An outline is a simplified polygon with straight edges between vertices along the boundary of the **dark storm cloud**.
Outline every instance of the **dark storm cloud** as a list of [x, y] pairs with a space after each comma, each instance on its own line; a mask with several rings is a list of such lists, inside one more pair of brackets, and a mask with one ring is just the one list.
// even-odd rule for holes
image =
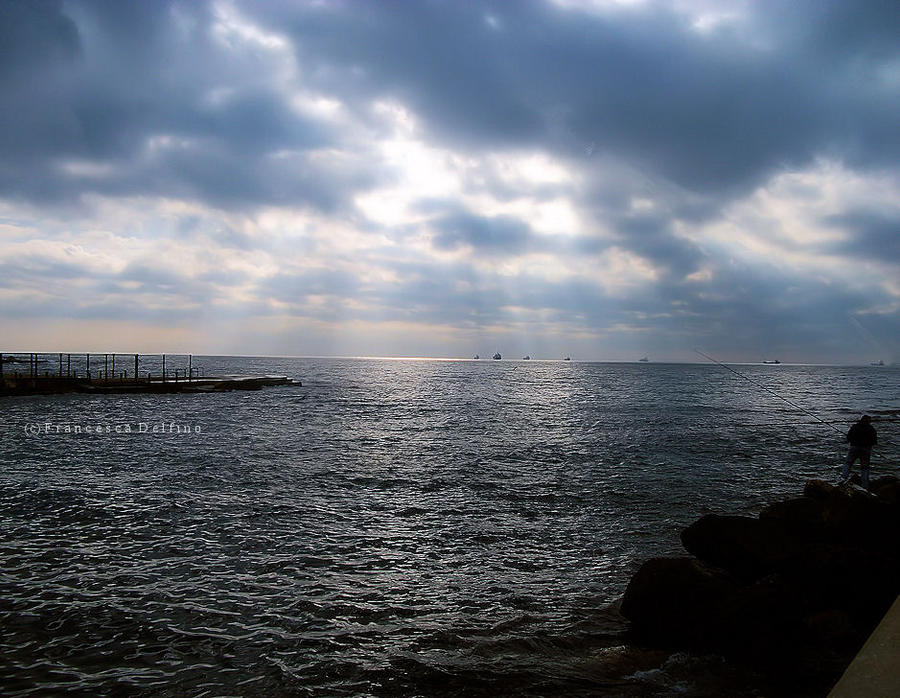
[[[345, 172], [329, 164], [311, 163], [304, 155], [310, 149], [335, 142], [330, 128], [323, 122], [301, 117], [265, 80], [269, 65], [256, 65], [259, 80], [252, 75], [253, 61], [236, 62], [210, 39], [210, 15], [201, 3], [36, 3], [5, 0], [0, 5], [5, 44], [0, 55], [0, 80], [5, 108], [0, 113], [0, 194], [47, 202], [93, 191], [108, 195], [149, 194], [193, 197], [224, 207], [275, 203], [310, 204], [327, 210], [335, 207], [345, 191], [367, 187], [374, 179], [364, 171]], [[86, 161], [108, 166], [109, 172], [86, 176], [63, 168], [68, 161]], [[221, 87], [226, 91], [214, 104], [208, 96]], [[290, 151], [287, 158], [272, 157], [280, 151]], [[176, 26], [180, 14], [187, 30]]]
[[700, 264], [706, 257], [693, 242], [673, 235], [671, 219], [653, 215], [627, 215], [613, 218], [612, 225], [618, 234], [618, 242], [624, 248], [651, 262], [656, 270], [665, 270], [674, 274], [679, 278], [686, 276], [697, 270]]
[[[61, 2], [30, 2], [26, 0], [4, 0], [0, 5], [5, 48], [0, 55], [4, 108], [1, 115], [0, 144], [5, 160], [13, 158], [19, 166], [43, 167], [47, 157], [76, 156], [105, 157], [122, 151], [132, 135], [145, 133], [149, 125], [148, 113], [152, 108], [154, 86], [147, 71], [133, 71], [130, 80], [126, 79], [139, 51], [124, 50], [116, 55], [99, 55], [107, 40], [117, 35], [100, 34], [95, 41], [87, 41], [84, 25], [79, 26]], [[137, 16], [120, 24], [120, 29], [138, 27]], [[122, 14], [125, 4], [110, 4], [114, 14]], [[166, 6], [162, 3], [145, 3], [158, 13]], [[144, 36], [153, 36], [151, 22]], [[78, 10], [88, 10], [87, 5], [75, 5]], [[148, 88], [143, 100], [139, 97], [143, 88]], [[104, 15], [91, 15], [91, 19], [102, 19]]]
[[77, 28], [73, 22], [61, 13], [61, 2], [52, 0], [35, 0], [28, 2], [6, 0], [0, 4], [0, 76], [7, 80], [23, 81], [33, 76], [43, 67], [61, 64], [75, 59], [80, 54], [80, 43]]
[[780, 36], [782, 41], [794, 42], [801, 41], [819, 56], [832, 61], [840, 61], [847, 58], [888, 59], [896, 56], [900, 23], [896, 3], [891, 0], [865, 0], [861, 2], [846, 2], [838, 0], [798, 0], [788, 3], [770, 1], [762, 3], [764, 21], [759, 27], [776, 36]]
[[853, 258], [874, 259], [900, 263], [900, 210], [888, 210], [856, 209], [842, 214], [830, 216], [822, 220], [825, 225], [838, 228], [849, 234], [847, 240], [832, 245], [831, 249]]
[[363, 168], [347, 170], [329, 163], [312, 162], [307, 155], [300, 153], [283, 158], [247, 157], [221, 141], [210, 140], [164, 152], [128, 177], [108, 182], [98, 190], [119, 194], [135, 194], [151, 190], [158, 194], [200, 200], [222, 208], [242, 208], [268, 204], [291, 206], [309, 204], [325, 212], [341, 207], [347, 193], [374, 185], [377, 176]]
[[[305, 83], [344, 100], [361, 114], [372, 99], [393, 97], [412, 107], [436, 141], [471, 148], [536, 147], [579, 155], [585, 145], [630, 160], [691, 190], [728, 191], [752, 185], [786, 163], [801, 166], [824, 152], [846, 157], [862, 166], [896, 162], [899, 138], [894, 123], [899, 104], [897, 91], [876, 76], [898, 57], [898, 19], [891, 2], [760, 4], [746, 26], [701, 34], [691, 29], [687, 18], [655, 5], [629, 12], [592, 14], [534, 1], [515, 3], [241, 3], [245, 16], [290, 34]], [[332, 208], [347, 191], [370, 183], [352, 177], [327, 182], [336, 193], [327, 197], [310, 184], [318, 177], [314, 168], [292, 188], [278, 186], [284, 172], [263, 157], [274, 150], [308, 148], [338, 141], [322, 124], [302, 119], [287, 107], [283, 96], [253, 85], [253, 61], [234, 63], [209, 36], [213, 12], [207, 4], [176, 2], [32, 2], [4, 0], [0, 72], [6, 108], [0, 118], [0, 188], [39, 198], [102, 185], [53, 174], [51, 162], [68, 156], [128, 161], [155, 132], [212, 141], [196, 151], [123, 179], [133, 189], [164, 190], [168, 175], [180, 174], [181, 189], [216, 202], [280, 202], [292, 197]], [[236, 84], [239, 93], [215, 109], [200, 103], [205, 91]], [[222, 169], [239, 174], [242, 161], [253, 176], [221, 176]], [[754, 46], [757, 34], [774, 44]], [[270, 66], [256, 65], [263, 80]]]
[[[682, 287], [675, 292], [688, 312], [678, 317], [678, 326], [695, 341], [750, 360], [790, 356], [789, 360], [806, 360], [817, 351], [819, 356], [839, 355], [857, 344], [852, 318], [869, 307], [870, 301], [865, 291], [836, 291], [828, 281], [823, 279], [802, 279], [772, 270], [734, 264], [719, 269], [715, 280], [709, 285], [693, 289]], [[880, 326], [889, 326], [895, 322], [890, 316], [873, 319]]]
[[[762, 6], [743, 33], [731, 28], [704, 34], [692, 30], [686, 18], [654, 5], [643, 11], [601, 15], [560, 9], [549, 3], [345, 3], [286, 11], [280, 6], [267, 6], [271, 26], [289, 27], [299, 56], [323, 89], [335, 90], [350, 101], [389, 94], [414, 108], [436, 138], [467, 147], [542, 146], [566, 152], [590, 144], [598, 151], [619, 154], [688, 188], [723, 192], [758, 182], [774, 169], [787, 164], [802, 166], [824, 151], [852, 158], [863, 164], [890, 162], [897, 155], [898, 135], [889, 128], [898, 103], [897, 93], [870, 76], [897, 56], [896, 16], [890, 18], [884, 3], [810, 3], [795, 11], [781, 11], [777, 5]], [[883, 13], [886, 27], [878, 28], [879, 49], [873, 52], [861, 40], [868, 26], [879, 24]], [[753, 42], [773, 35], [781, 41], [761, 48]], [[855, 18], [845, 25], [839, 15]]]

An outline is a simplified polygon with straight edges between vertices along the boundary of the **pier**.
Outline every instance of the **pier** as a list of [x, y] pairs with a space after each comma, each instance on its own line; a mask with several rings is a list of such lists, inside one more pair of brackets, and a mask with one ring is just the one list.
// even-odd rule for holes
[[201, 367], [195, 366], [193, 355], [168, 354], [110, 353], [99, 354], [83, 353], [16, 353], [2, 352], [0, 356], [0, 396], [72, 393], [118, 394], [127, 393], [200, 393], [239, 390], [259, 390], [263, 387], [285, 385], [303, 385], [300, 381], [284, 376], [204, 376]]
[[900, 666], [897, 661], [897, 651], [900, 646], [900, 598], [899, 596], [828, 696], [828, 698], [856, 698], [860, 696], [875, 698], [891, 698], [900, 695]]

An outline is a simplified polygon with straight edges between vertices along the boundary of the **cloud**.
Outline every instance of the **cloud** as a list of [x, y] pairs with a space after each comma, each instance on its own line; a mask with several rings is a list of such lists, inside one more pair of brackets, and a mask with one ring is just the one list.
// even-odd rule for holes
[[671, 218], [658, 215], [638, 214], [620, 216], [614, 219], [612, 226], [619, 236], [619, 244], [651, 262], [655, 268], [674, 274], [679, 278], [685, 277], [696, 271], [706, 257], [691, 240], [681, 238], [674, 234]]
[[[20, 107], [4, 119], [3, 155], [18, 155], [4, 182], [29, 197], [124, 186], [195, 195], [219, 205], [235, 198], [242, 203], [283, 201], [309, 192], [312, 203], [332, 207], [348, 188], [365, 186], [366, 177], [328, 178], [319, 192], [311, 185], [321, 177], [321, 164], [303, 160], [286, 168], [268, 155], [347, 145], [328, 120], [297, 113], [291, 99], [304, 90], [338, 101], [362, 124], [372, 101], [397, 100], [417, 114], [429, 139], [465, 150], [541, 147], [572, 156], [588, 146], [630, 161], [687, 189], [704, 192], [746, 190], [783, 166], [802, 167], [825, 151], [866, 166], [896, 162], [898, 138], [890, 117], [897, 107], [895, 79], [860, 79], [861, 75], [895, 74], [897, 46], [889, 30], [897, 20], [878, 2], [821, 8], [816, 2], [792, 11], [764, 6], [752, 20], [698, 35], [691, 16], [654, 4], [626, 13], [588, 13], [543, 2], [392, 5], [348, 2], [329, 5], [285, 4], [115, 3], [62, 4], [9, 2], [4, 3], [9, 44], [0, 61], [6, 98]], [[116, 175], [91, 181], [52, 174], [52, 163], [63, 156], [117, 165]], [[167, 139], [171, 148], [149, 164], [139, 156]], [[755, 43], [762, 29], [771, 42], [763, 47]], [[278, 68], [290, 60], [297, 66], [291, 72]], [[500, 31], [484, 20], [489, 15], [499, 21]]]
[[74, 22], [61, 12], [61, 2], [49, 0], [36, 0], [32, 2], [17, 2], [6, 0], [0, 6], [3, 20], [0, 25], [0, 76], [12, 82], [23, 82], [50, 66], [64, 64], [78, 57], [81, 49], [77, 27]]
[[834, 245], [832, 249], [854, 259], [861, 259], [873, 258], [890, 260], [900, 267], [900, 209], [886, 210], [857, 209], [826, 217], [823, 221], [823, 225], [840, 228], [847, 233], [847, 239]]
[[431, 224], [438, 231], [433, 243], [438, 247], [445, 249], [455, 249], [462, 245], [472, 246], [480, 254], [492, 254], [511, 255], [520, 254], [536, 242], [536, 238], [527, 225], [520, 220], [508, 216], [486, 217], [477, 216], [466, 212], [458, 212], [443, 216]]
[[[828, 12], [806, 4], [804, 12], [782, 12], [764, 6], [757, 17], [722, 31], [698, 35], [692, 18], [655, 4], [627, 13], [588, 13], [540, 2], [505, 4], [420, 4], [413, 8], [389, 5], [376, 12], [369, 4], [349, 2], [325, 9], [311, 6], [302, 11], [269, 8], [269, 23], [281, 26], [293, 37], [299, 63], [310, 67], [319, 89], [337, 91], [345, 101], [366, 100], [389, 93], [421, 115], [432, 137], [462, 148], [551, 146], [560, 152], [581, 152], [582, 145], [631, 159], [647, 169], [690, 189], [715, 192], [751, 186], [784, 165], [802, 167], [824, 149], [867, 164], [883, 163], [896, 154], [897, 136], [888, 132], [890, 105], [896, 106], [896, 91], [860, 77], [861, 69], [890, 68], [897, 55], [897, 45], [882, 28], [880, 51], [863, 51], [852, 26], [877, 24], [877, 18], [851, 23], [833, 45], [826, 38], [843, 26]], [[866, 3], [838, 9], [848, 15], [878, 15], [884, 8]], [[498, 19], [503, 31], [495, 31], [484, 19], [487, 14]], [[761, 27], [775, 42], [758, 46]], [[822, 80], [821, 69], [828, 67], [832, 79]]]
[[803, 357], [849, 360], [854, 350], [840, 344], [850, 320], [864, 317], [871, 335], [889, 339], [900, 312], [897, 233], [900, 55], [898, 15], [890, 2], [711, 3], [655, 0], [622, 7], [616, 3], [526, 2], [334, 3], [25, 1], [0, 0], [0, 266], [0, 307], [11, 316], [105, 318], [167, 327], [196, 325], [205, 312], [223, 322], [259, 320], [258, 351], [283, 345], [279, 332], [315, 335], [314, 346], [328, 346], [341, 332], [376, 346], [425, 345], [443, 327], [442, 347], [455, 332], [517, 333], [558, 351], [577, 340], [616, 347], [626, 359], [652, 341], [683, 359], [693, 337], [753, 356], [774, 345]]

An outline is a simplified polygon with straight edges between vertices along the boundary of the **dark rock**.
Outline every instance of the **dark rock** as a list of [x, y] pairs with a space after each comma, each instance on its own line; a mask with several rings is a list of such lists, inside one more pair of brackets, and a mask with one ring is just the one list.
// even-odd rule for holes
[[895, 543], [900, 521], [900, 507], [889, 504], [859, 488], [848, 486], [836, 487], [834, 492], [824, 503], [823, 518], [824, 524], [830, 535], [837, 539], [868, 548], [884, 548], [889, 546], [892, 539]]
[[804, 496], [768, 505], [757, 518], [734, 516], [706, 515], [683, 531], [682, 543], [696, 558], [655, 558], [644, 564], [634, 576], [622, 601], [622, 614], [631, 621], [632, 636], [646, 643], [712, 652], [742, 662], [807, 691], [824, 694], [836, 680], [900, 592], [900, 479], [889, 476], [872, 480], [871, 493], [849, 485], [835, 486], [816, 479], [805, 484]]
[[810, 643], [820, 646], [827, 647], [837, 646], [851, 650], [858, 646], [860, 642], [859, 631], [848, 613], [842, 609], [834, 608], [816, 611], [804, 617], [802, 621], [804, 629]]
[[870, 491], [883, 502], [889, 504], [896, 505], [900, 504], [900, 480], [893, 476], [885, 476], [872, 480], [870, 484]]
[[759, 515], [759, 519], [772, 519], [782, 523], [794, 532], [811, 534], [820, 531], [824, 521], [824, 504], [821, 500], [805, 496], [771, 504], [764, 508]]
[[802, 608], [797, 602], [797, 590], [779, 575], [770, 575], [751, 584], [742, 584], [724, 571], [689, 558], [655, 558], [644, 564], [630, 582], [622, 601], [621, 612], [631, 623], [632, 637], [646, 643], [670, 645], [736, 656], [751, 657], [757, 662], [771, 664], [780, 662], [789, 655], [798, 638]]
[[797, 554], [802, 544], [792, 532], [778, 520], [773, 518], [760, 519], [737, 516], [725, 516], [710, 514], [703, 517], [682, 532], [681, 539], [686, 550], [705, 562], [720, 567], [745, 580], [757, 579], [775, 570], [781, 562]]
[[770, 664], [782, 661], [783, 656], [795, 646], [797, 641], [797, 630], [801, 607], [797, 590], [783, 575], [772, 574], [743, 586], [725, 600], [721, 607], [720, 614], [723, 626], [729, 630], [710, 649], [723, 651], [729, 654], [753, 658], [759, 662]]
[[787, 583], [798, 592], [797, 602], [799, 610], [806, 615], [825, 609], [840, 609], [848, 614], [859, 627], [868, 627], [877, 622], [900, 590], [900, 567], [893, 558], [849, 544], [817, 544], [809, 547], [795, 558], [788, 561], [782, 567], [782, 573]]
[[829, 499], [837, 488], [833, 485], [821, 480], [809, 480], [804, 487], [804, 496], [823, 501]]
[[897, 545], [891, 546], [891, 540], [895, 541], [900, 533], [900, 481], [890, 475], [871, 481], [871, 493], [850, 484], [836, 486], [817, 480], [808, 481], [804, 490], [806, 498], [813, 499], [821, 504], [822, 528], [817, 532], [837, 542], [848, 543], [872, 549], [888, 552], [892, 546], [896, 551]]
[[716, 634], [713, 626], [719, 623], [719, 610], [726, 606], [739, 587], [737, 583], [729, 574], [690, 558], [653, 558], [644, 563], [630, 581], [621, 603], [621, 614], [631, 621], [631, 630], [644, 641], [696, 645], [708, 645]]

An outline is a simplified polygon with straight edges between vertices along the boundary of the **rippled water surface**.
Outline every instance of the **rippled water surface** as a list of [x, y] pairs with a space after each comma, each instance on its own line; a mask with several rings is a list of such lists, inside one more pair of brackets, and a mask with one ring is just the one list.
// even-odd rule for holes
[[[57, 396], [1, 399], [0, 492], [0, 693], [10, 696], [78, 691], [86, 695], [665, 695], [714, 695], [729, 685], [753, 694], [752, 679], [698, 658], [641, 653], [622, 645], [622, 623], [610, 608], [641, 561], [653, 555], [679, 553], [679, 530], [705, 512], [750, 513], [780, 496], [797, 493], [809, 477], [835, 477], [842, 435], [718, 366], [466, 361], [206, 358], [199, 361], [208, 373], [276, 373], [300, 378], [304, 386], [207, 395]], [[895, 419], [900, 408], [900, 373], [897, 369], [782, 366], [737, 366], [748, 376], [844, 430], [861, 411]], [[875, 473], [895, 472], [900, 448], [894, 421], [879, 425]]]

